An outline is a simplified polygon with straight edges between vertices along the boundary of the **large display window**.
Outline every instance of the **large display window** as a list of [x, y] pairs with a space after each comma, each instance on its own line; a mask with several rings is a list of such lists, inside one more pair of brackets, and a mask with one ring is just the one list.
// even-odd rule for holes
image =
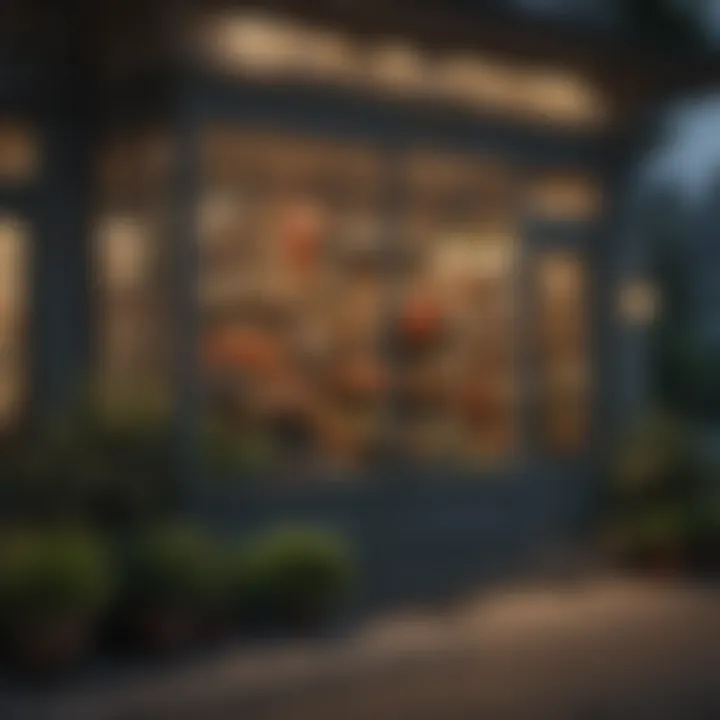
[[172, 390], [171, 354], [170, 272], [167, 235], [168, 148], [164, 137], [156, 129], [124, 134], [107, 143], [100, 157], [92, 251], [95, 268], [94, 304], [95, 320], [95, 387], [101, 400], [110, 403], [131, 401], [169, 407]]
[[380, 351], [380, 327], [385, 291], [382, 226], [379, 203], [381, 177], [379, 156], [368, 148], [223, 130], [208, 133], [204, 147], [204, 183], [200, 211], [200, 305], [202, 318], [201, 355], [208, 421], [230, 428], [238, 443], [261, 444], [275, 465], [345, 466], [356, 463], [373, 451], [383, 394], [387, 388], [387, 367]]
[[[559, 455], [582, 453], [587, 446], [590, 418], [589, 279], [583, 247], [566, 240], [529, 248], [527, 209], [539, 220], [582, 229], [597, 216], [600, 199], [590, 179], [564, 171], [532, 176], [498, 158], [426, 149], [384, 151], [360, 142], [218, 124], [205, 127], [199, 138], [200, 179], [196, 210], [197, 247], [198, 361], [202, 431], [218, 429], [236, 454], [262, 470], [291, 472], [365, 468], [389, 450], [406, 463], [478, 469], [499, 467], [541, 447]], [[98, 266], [98, 372], [109, 395], [143, 392], [154, 399], [171, 396], [169, 282], [171, 244], [165, 232], [163, 191], [156, 157], [143, 149], [144, 165], [133, 164], [132, 143], [123, 152], [109, 153], [94, 247]], [[540, 411], [539, 436], [527, 437], [524, 415], [531, 404], [530, 390]], [[534, 360], [532, 369], [525, 366], [528, 348]]]
[[28, 225], [20, 217], [10, 214], [0, 214], [0, 430], [8, 428], [19, 418], [26, 400], [27, 384], [27, 335], [29, 292], [30, 239]]

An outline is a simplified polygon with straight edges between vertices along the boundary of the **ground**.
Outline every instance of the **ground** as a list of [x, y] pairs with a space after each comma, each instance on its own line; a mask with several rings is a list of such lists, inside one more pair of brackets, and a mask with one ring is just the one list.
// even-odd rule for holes
[[65, 694], [35, 707], [36, 716], [54, 720], [162, 720], [166, 718], [209, 720], [403, 720], [505, 720], [615, 720], [720, 720], [720, 590], [709, 587], [662, 585], [622, 580], [593, 581], [534, 589], [494, 591], [444, 610], [410, 612], [371, 621], [349, 637], [321, 642], [305, 642], [253, 651], [228, 651], [189, 666], [142, 675], [92, 692]]

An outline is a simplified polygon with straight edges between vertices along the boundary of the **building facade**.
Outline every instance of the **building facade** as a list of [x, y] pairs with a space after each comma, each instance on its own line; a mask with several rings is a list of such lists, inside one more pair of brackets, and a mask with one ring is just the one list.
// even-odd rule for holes
[[627, 171], [642, 138], [638, 117], [689, 77], [659, 54], [613, 47], [603, 36], [487, 12], [472, 19], [452, 11], [369, 4], [361, 9], [326, 3], [170, 7], [158, 2], [140, 18], [108, 5], [107, 15], [79, 25], [45, 17], [30, 34], [44, 39], [29, 57], [9, 56], [0, 87], [0, 263], [2, 298], [0, 413], [4, 426], [62, 416], [89, 383], [109, 402], [130, 398], [168, 409], [175, 422], [177, 468], [197, 496], [213, 471], [202, 438], [206, 427], [221, 427], [243, 458], [233, 501], [205, 497], [206, 509], [229, 526], [244, 528], [279, 517], [319, 519], [343, 526], [362, 540], [379, 595], [425, 594], [528, 565], [540, 548], [562, 547], [589, 524], [608, 443], [624, 411], [617, 352], [651, 310], [642, 286], [620, 287], [621, 198]]

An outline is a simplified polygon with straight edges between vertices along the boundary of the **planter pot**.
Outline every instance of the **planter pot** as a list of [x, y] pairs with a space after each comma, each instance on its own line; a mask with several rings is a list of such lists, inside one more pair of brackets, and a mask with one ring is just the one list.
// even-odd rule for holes
[[36, 618], [15, 625], [6, 635], [7, 661], [11, 667], [25, 673], [36, 675], [57, 675], [72, 671], [88, 658], [95, 644], [96, 627], [94, 622], [83, 615], [62, 615]]
[[333, 615], [318, 608], [308, 608], [299, 607], [291, 609], [273, 610], [268, 608], [244, 613], [240, 620], [243, 635], [256, 638], [269, 637], [307, 637], [322, 634], [324, 630], [332, 624]]
[[675, 550], [657, 551], [643, 553], [638, 559], [639, 563], [637, 569], [640, 574], [651, 579], [666, 580], [671, 580], [680, 578], [686, 574], [688, 569], [688, 561], [685, 553]]
[[182, 654], [196, 646], [203, 636], [203, 625], [196, 612], [188, 610], [165, 608], [133, 612], [127, 622], [127, 640], [133, 649], [149, 656], [164, 656]]
[[237, 633], [237, 628], [227, 613], [221, 611], [216, 613], [207, 621], [201, 625], [199, 635], [201, 640], [206, 641], [210, 644], [222, 643], [234, 637]]
[[700, 544], [692, 550], [691, 564], [693, 571], [699, 575], [705, 577], [720, 577], [720, 544], [716, 541], [709, 541]]

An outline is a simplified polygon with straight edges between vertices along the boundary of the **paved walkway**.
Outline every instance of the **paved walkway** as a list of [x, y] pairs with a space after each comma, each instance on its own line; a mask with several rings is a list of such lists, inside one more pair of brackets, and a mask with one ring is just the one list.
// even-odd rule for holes
[[179, 670], [160, 672], [81, 696], [55, 697], [51, 704], [36, 708], [36, 716], [56, 720], [163, 720], [167, 718], [207, 720], [438, 720], [531, 720], [644, 720], [720, 720], [720, 591], [707, 588], [663, 587], [624, 581], [597, 581], [580, 585], [521, 591], [495, 592], [444, 613], [408, 613], [368, 624], [352, 637], [330, 642], [228, 654]]

